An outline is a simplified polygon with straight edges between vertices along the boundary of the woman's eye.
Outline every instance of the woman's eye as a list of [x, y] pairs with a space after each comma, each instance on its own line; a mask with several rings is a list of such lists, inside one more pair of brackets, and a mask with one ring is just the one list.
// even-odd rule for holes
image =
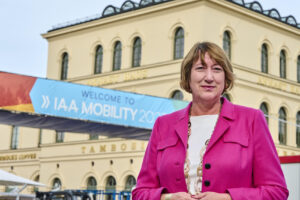
[[205, 68], [202, 66], [197, 66], [196, 68], [197, 70], [201, 70]]
[[214, 67], [214, 70], [218, 71], [222, 71], [223, 69], [220, 67]]

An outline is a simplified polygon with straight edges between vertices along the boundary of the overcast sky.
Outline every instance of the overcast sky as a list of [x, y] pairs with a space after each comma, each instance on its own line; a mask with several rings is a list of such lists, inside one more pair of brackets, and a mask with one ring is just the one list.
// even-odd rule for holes
[[[1, 27], [0, 36], [0, 71], [4, 71], [35, 76], [44, 77], [46, 76], [47, 59], [47, 41], [41, 37], [41, 34], [46, 32], [54, 26], [58, 24], [76, 20], [102, 13], [103, 9], [109, 4], [120, 7], [125, 0], [0, 0], [0, 23]], [[300, 0], [258, 0], [262, 5], [264, 9], [276, 8], [280, 12], [281, 16], [293, 15], [300, 24]], [[253, 0], [245, 0], [245, 2], [250, 2]]]

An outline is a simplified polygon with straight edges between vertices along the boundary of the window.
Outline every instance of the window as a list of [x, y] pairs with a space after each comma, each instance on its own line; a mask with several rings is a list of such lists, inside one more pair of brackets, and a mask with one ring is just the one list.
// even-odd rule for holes
[[178, 27], [175, 33], [174, 42], [174, 59], [179, 59], [183, 58], [184, 50], [184, 32], [183, 28], [179, 27], [179, 29]]
[[228, 93], [224, 93], [223, 96], [225, 98], [229, 101], [231, 101], [231, 99]]
[[[34, 179], [35, 182], [39, 182], [40, 180], [40, 175], [37, 175]], [[39, 191], [39, 187], [33, 187], [33, 192], [35, 192]]]
[[116, 191], [116, 181], [114, 177], [113, 176], [109, 176], [107, 179], [106, 185], [105, 188], [106, 192], [109, 193], [111, 193], [106, 196], [106, 200], [113, 200], [115, 195], [114, 195]]
[[95, 63], [94, 74], [98, 74], [102, 72], [103, 55], [103, 49], [101, 45], [98, 45], [96, 49], [95, 59]]
[[107, 6], [103, 11], [102, 15], [103, 17], [106, 16], [112, 15], [118, 12], [118, 9], [115, 7], [111, 5]]
[[268, 73], [268, 49], [266, 44], [263, 44], [261, 50], [261, 71], [264, 73]]
[[296, 131], [296, 141], [297, 147], [300, 147], [300, 111], [298, 111], [296, 118], [296, 126], [297, 124]]
[[136, 179], [134, 178], [135, 177], [131, 175], [127, 177], [125, 185], [125, 189], [123, 190], [127, 191], [131, 191], [132, 189], [136, 184]]
[[286, 78], [286, 54], [284, 50], [281, 50], [280, 55], [280, 78]]
[[89, 139], [92, 140], [98, 140], [98, 134], [94, 133], [90, 133], [89, 135]]
[[56, 131], [56, 143], [60, 143], [64, 142], [64, 132], [60, 131]]
[[114, 48], [113, 65], [113, 71], [120, 70], [121, 66], [122, 50], [122, 45], [120, 41], [117, 41], [115, 44]]
[[264, 102], [260, 105], [260, 110], [263, 112], [267, 122], [269, 125], [269, 113], [267, 104]]
[[[136, 184], [136, 179], [133, 177], [135, 176], [129, 175], [126, 180], [125, 185], [124, 191], [128, 192], [130, 193], [132, 189]], [[129, 199], [129, 195], [125, 193], [123, 196], [123, 199]]]
[[93, 177], [89, 177], [87, 181], [87, 190], [97, 190], [97, 182], [95, 178]]
[[180, 90], [176, 90], [172, 92], [171, 97], [173, 99], [179, 100], [183, 100], [184, 97], [182, 92]]
[[38, 143], [38, 147], [40, 147], [42, 143], [42, 129], [39, 129], [39, 134]]
[[61, 180], [59, 178], [55, 178], [52, 183], [52, 190], [61, 190], [62, 188]]
[[68, 57], [68, 53], [64, 52], [66, 53], [63, 53], [62, 58], [61, 75], [61, 80], [65, 80], [67, 79], [68, 67], [68, 62], [69, 58]]
[[137, 67], [140, 66], [141, 60], [141, 39], [138, 37], [137, 36], [134, 40], [133, 48], [132, 61], [132, 65], [133, 67]]
[[300, 56], [299, 54], [297, 61], [297, 82], [300, 83]]
[[17, 126], [12, 126], [12, 130], [11, 141], [11, 149], [17, 149], [18, 147], [19, 130], [19, 127]]
[[229, 31], [225, 31], [223, 35], [223, 48], [228, 58], [231, 59], [231, 37]]
[[152, 0], [141, 0], [140, 2], [140, 6], [147, 6], [152, 4], [153, 3]]
[[287, 117], [286, 112], [284, 108], [282, 106], [279, 111], [279, 143], [282, 144], [286, 144], [286, 140], [287, 126], [287, 121], [286, 123]]

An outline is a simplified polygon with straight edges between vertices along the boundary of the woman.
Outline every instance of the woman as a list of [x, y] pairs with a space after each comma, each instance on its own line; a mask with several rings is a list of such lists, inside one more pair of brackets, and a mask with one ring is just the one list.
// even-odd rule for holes
[[262, 112], [259, 110], [231, 104], [221, 95], [233, 86], [234, 78], [231, 64], [222, 49], [215, 44], [207, 42], [195, 44], [182, 62], [181, 71], [181, 87], [192, 95], [192, 102], [184, 109], [158, 118], [155, 123], [137, 182], [137, 186], [132, 192], [133, 200], [193, 200], [197, 199], [206, 200], [269, 200], [274, 199], [278, 200], [287, 199], [288, 192], [275, 147]]

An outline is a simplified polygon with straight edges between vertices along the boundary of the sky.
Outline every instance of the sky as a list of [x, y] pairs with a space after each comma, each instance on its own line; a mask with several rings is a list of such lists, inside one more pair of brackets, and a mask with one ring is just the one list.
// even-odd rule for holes
[[[101, 14], [104, 8], [109, 5], [120, 7], [125, 0], [0, 0], [0, 23], [1, 27], [0, 32], [0, 71], [3, 71], [41, 77], [46, 77], [48, 45], [46, 40], [42, 38], [41, 34], [45, 33], [56, 25], [63, 23], [96, 15]], [[300, 0], [256, 0], [262, 4], [263, 10], [275, 8], [279, 11], [281, 16], [293, 15], [299, 24], [300, 22]], [[254, 0], [243, 0], [246, 2], [251, 2]], [[139, 2], [139, 0], [134, 0], [135, 2]]]

